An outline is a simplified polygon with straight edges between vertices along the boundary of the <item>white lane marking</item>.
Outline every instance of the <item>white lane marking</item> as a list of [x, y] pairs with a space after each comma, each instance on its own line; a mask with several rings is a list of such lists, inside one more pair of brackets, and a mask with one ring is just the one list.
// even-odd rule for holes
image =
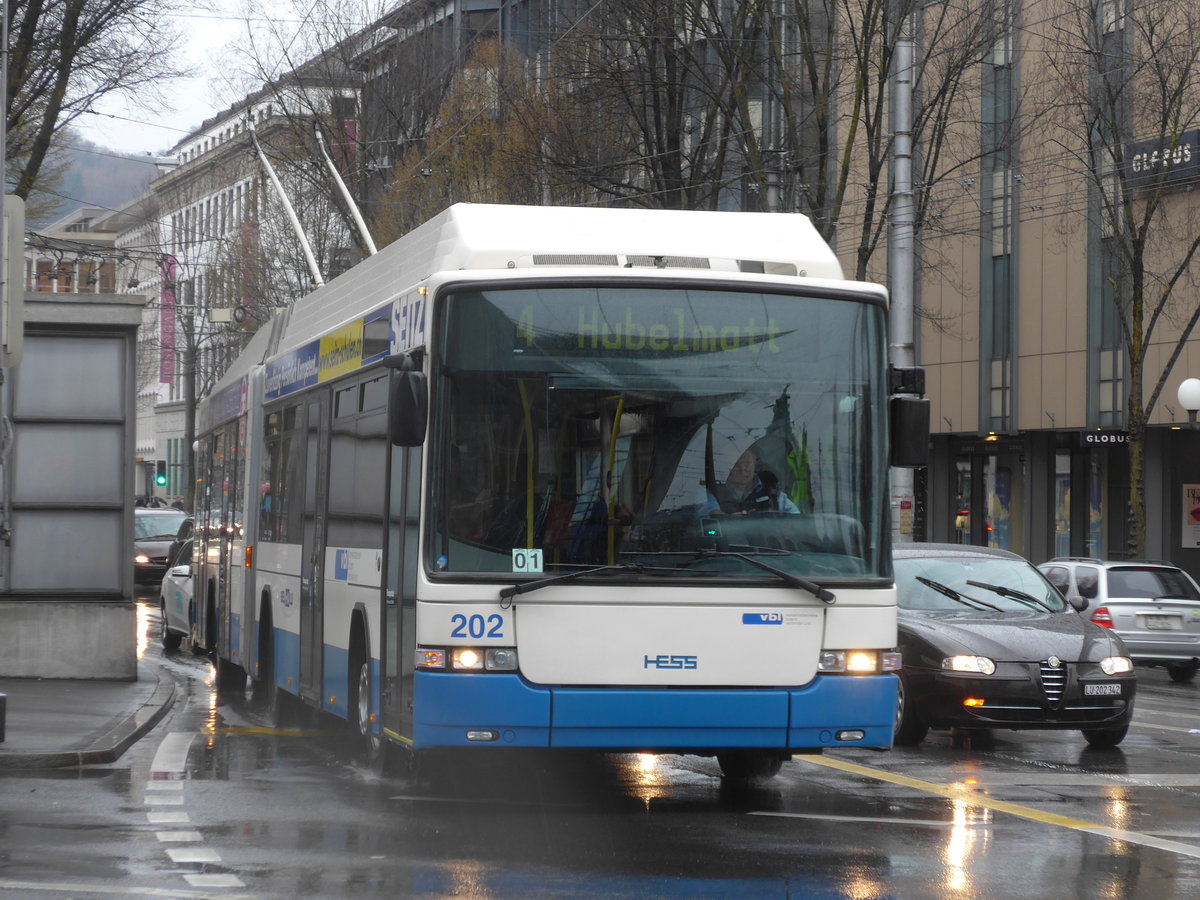
[[190, 822], [190, 817], [188, 813], [184, 812], [147, 812], [147, 819], [148, 823], [154, 825], [179, 824], [186, 824]]
[[216, 851], [209, 848], [197, 847], [189, 847], [185, 848], [168, 848], [167, 852], [174, 863], [221, 863], [221, 857]]
[[[166, 889], [129, 886], [109, 886], [96, 884], [58, 883], [14, 881], [0, 879], [0, 890], [20, 891], [25, 895], [42, 892], [78, 897], [84, 895], [109, 895], [123, 897], [200, 898], [200, 900], [211, 900], [213, 894], [206, 892], [197, 892], [175, 889]], [[255, 900], [254, 895], [247, 894], [237, 895], [222, 895], [222, 900]], [[232, 887], [245, 886], [238, 882], [238, 884], [228, 884]], [[217, 884], [212, 886], [221, 887], [227, 885]], [[230, 876], [206, 876], [210, 877], [232, 877]], [[203, 883], [195, 887], [205, 887]]]
[[144, 799], [145, 804], [149, 806], [179, 806], [183, 805], [184, 800], [182, 796], [168, 795], [147, 795]]
[[151, 777], [158, 775], [183, 775], [186, 771], [186, 763], [189, 750], [196, 737], [196, 733], [178, 732], [172, 732], [165, 736], [157, 750], [151, 765]]
[[[150, 781], [146, 785], [145, 803], [149, 806], [182, 806], [184, 801], [182, 794], [190, 748], [197, 735], [193, 733], [174, 732], [167, 735], [160, 744], [152, 761]], [[191, 863], [202, 864], [219, 863], [222, 859], [216, 851], [206, 847], [192, 846], [188, 847], [167, 847], [166, 852], [174, 863], [181, 864]], [[245, 887], [244, 882], [232, 874], [190, 873], [182, 876], [193, 888], [208, 889]], [[201, 832], [192, 830], [156, 832], [157, 839], [164, 844], [197, 844], [203, 840]], [[165, 825], [190, 823], [187, 812], [148, 812], [149, 823]], [[163, 896], [184, 896], [177, 892], [163, 893]]]
[[1200, 847], [1185, 844], [1175, 841], [1160, 839], [1148, 834], [1100, 826], [1094, 828], [1080, 829], [1096, 835], [1103, 836], [1137, 845], [1145, 846], [1193, 858], [1200, 859]]
[[1162, 725], [1144, 721], [1136, 717], [1133, 722], [1134, 727], [1138, 729], [1154, 729], [1186, 734], [1195, 734], [1197, 729], [1186, 728], [1175, 726]]
[[962, 782], [942, 784], [830, 756], [813, 756], [799, 755], [792, 758], [814, 766], [821, 766], [884, 782], [911, 788], [922, 792], [1005, 813], [1044, 824], [1055, 825], [1086, 833], [1200, 859], [1200, 847], [1157, 838], [1148, 834], [1109, 827], [1093, 822], [991, 797], [976, 791], [977, 785]]
[[184, 875], [185, 880], [194, 887], [216, 888], [245, 887], [244, 883], [234, 875], [224, 874], [195, 874], [193, 875]]
[[165, 831], [156, 833], [157, 839], [163, 843], [178, 843], [199, 842], [203, 840], [202, 835], [197, 831]]

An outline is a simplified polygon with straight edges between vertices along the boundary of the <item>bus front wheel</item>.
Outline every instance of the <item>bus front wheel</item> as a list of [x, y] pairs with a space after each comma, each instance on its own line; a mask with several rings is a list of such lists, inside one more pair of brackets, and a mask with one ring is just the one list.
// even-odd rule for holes
[[354, 704], [352, 709], [353, 725], [357, 734], [359, 744], [367, 761], [373, 764], [380, 763], [384, 755], [384, 742], [381, 734], [375, 729], [371, 714], [372, 680], [370, 659], [363, 654], [358, 666]]
[[724, 778], [736, 781], [757, 782], [769, 780], [779, 773], [784, 757], [772, 751], [733, 751], [717, 754], [717, 760]]

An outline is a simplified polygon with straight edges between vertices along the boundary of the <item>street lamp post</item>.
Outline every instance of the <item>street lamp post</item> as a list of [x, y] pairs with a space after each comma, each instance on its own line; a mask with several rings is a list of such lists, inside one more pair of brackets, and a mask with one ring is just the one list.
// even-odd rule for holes
[[1179, 386], [1177, 393], [1178, 403], [1188, 412], [1188, 423], [1190, 428], [1195, 429], [1200, 428], [1200, 423], [1197, 422], [1197, 413], [1200, 408], [1200, 378], [1186, 378]]

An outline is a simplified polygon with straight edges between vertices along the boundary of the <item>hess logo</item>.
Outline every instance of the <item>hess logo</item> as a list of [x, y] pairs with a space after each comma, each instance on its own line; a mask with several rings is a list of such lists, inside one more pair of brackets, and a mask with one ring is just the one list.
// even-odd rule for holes
[[654, 656], [644, 655], [644, 668], [651, 668], [669, 670], [698, 669], [698, 657], [691, 655], [668, 655], [662, 654]]

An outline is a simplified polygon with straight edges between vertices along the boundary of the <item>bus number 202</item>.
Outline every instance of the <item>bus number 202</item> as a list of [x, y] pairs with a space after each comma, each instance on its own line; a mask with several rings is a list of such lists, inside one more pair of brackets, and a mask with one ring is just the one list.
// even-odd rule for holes
[[468, 616], [461, 614], [451, 615], [451, 622], [452, 626], [451, 637], [479, 639], [484, 637], [491, 638], [503, 638], [503, 616], [496, 614], [486, 616], [479, 614]]

